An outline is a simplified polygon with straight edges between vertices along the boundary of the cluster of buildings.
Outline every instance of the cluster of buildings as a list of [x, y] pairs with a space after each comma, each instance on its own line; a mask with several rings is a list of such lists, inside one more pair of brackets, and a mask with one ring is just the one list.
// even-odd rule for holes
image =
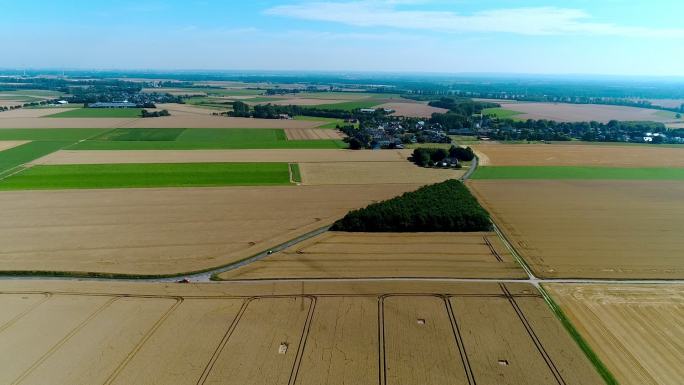
[[424, 121], [420, 121], [414, 124], [395, 120], [391, 120], [377, 124], [377, 126], [366, 129], [371, 139], [371, 146], [374, 148], [395, 148], [402, 149], [406, 144], [425, 143], [451, 143], [451, 139], [443, 130], [439, 124], [429, 124]]

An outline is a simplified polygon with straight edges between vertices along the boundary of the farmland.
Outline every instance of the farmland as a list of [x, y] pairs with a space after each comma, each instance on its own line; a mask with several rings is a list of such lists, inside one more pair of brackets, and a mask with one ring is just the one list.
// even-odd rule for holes
[[476, 144], [473, 148], [480, 159], [480, 163], [485, 166], [595, 166], [618, 167], [640, 167], [644, 168], [657, 167], [684, 167], [684, 148], [680, 147], [670, 148], [661, 146], [657, 147], [641, 145], [635, 146], [591, 144], [554, 144], [550, 145], [538, 144], [529, 145], [519, 144]]
[[405, 278], [525, 278], [524, 273], [495, 233], [355, 233], [327, 232], [269, 257], [242, 267], [219, 274], [219, 278], [231, 280], [260, 279], [345, 278], [380, 278], [384, 277]]
[[350, 162], [327, 162], [305, 163], [300, 164], [304, 184], [317, 185], [323, 185], [346, 184], [350, 185], [359, 184], [378, 184], [415, 183], [426, 184], [440, 182], [449, 179], [456, 179], [463, 175], [465, 171], [461, 170], [439, 169], [433, 169], [421, 168], [403, 159], [398, 161], [382, 162], [378, 161]]
[[0, 192], [0, 209], [4, 214], [0, 221], [2, 250], [0, 254], [0, 266], [3, 271], [95, 273], [99, 274], [166, 275], [207, 269], [239, 261], [312, 231], [329, 225], [349, 211], [379, 200], [387, 199], [417, 188], [415, 184], [393, 185], [343, 186], [284, 186], [136, 189], [16, 191]]
[[431, 117], [433, 113], [444, 113], [448, 110], [429, 106], [425, 103], [411, 102], [407, 101], [388, 102], [377, 106], [377, 108], [387, 108], [395, 111], [390, 115], [396, 116], [419, 117], [427, 118]]
[[524, 114], [524, 113], [516, 111], [510, 109], [498, 108], [489, 108], [482, 111], [483, 115], [488, 115], [493, 116], [500, 119], [516, 119], [516, 116]]
[[539, 180], [569, 179], [586, 180], [684, 180], [684, 168], [636, 168], [594, 167], [566, 166], [535, 166], [531, 167], [519, 166], [485, 166], [478, 169], [473, 176], [474, 180], [485, 179], [516, 179]]
[[280, 129], [217, 129], [211, 128], [159, 129], [120, 128], [100, 136], [73, 145], [68, 149], [77, 150], [180, 150], [203, 149], [275, 149], [279, 148], [320, 149], [328, 149], [343, 148], [347, 145], [339, 140], [332, 139], [326, 140], [288, 140], [284, 130]]
[[[553, 120], [561, 122], [596, 121], [606, 123], [611, 120], [630, 121], [645, 121], [668, 122], [674, 120], [674, 114], [664, 114], [659, 110], [634, 107], [606, 105], [586, 104], [548, 103], [512, 103], [500, 102], [502, 110], [495, 110], [494, 114], [503, 114], [505, 118], [511, 117], [522, 120], [533, 119], [539, 120], [540, 119]], [[511, 110], [520, 114], [512, 115]]]
[[142, 109], [134, 108], [119, 108], [115, 109], [109, 108], [77, 108], [47, 116], [51, 118], [132, 118], [141, 117], [141, 113]]
[[156, 284], [75, 282], [5, 282], [0, 283], [0, 301], [5, 309], [0, 340], [0, 353], [13, 356], [13, 365], [0, 373], [1, 382], [44, 383], [184, 384], [211, 383], [343, 384], [347, 383], [430, 384], [500, 383], [523, 384], [599, 384], [601, 379], [532, 286], [520, 284], [377, 283], [314, 283], [224, 284], [185, 286]]
[[245, 186], [258, 185], [290, 185], [290, 178], [287, 163], [176, 163], [172, 164], [156, 163], [145, 164], [55, 165], [40, 165], [31, 167], [0, 180], [0, 190], [74, 189], [177, 187]]
[[678, 384], [684, 376], [684, 369], [681, 364], [681, 359], [684, 352], [684, 330], [679, 326], [684, 315], [684, 286], [675, 284], [643, 285], [620, 284], [616, 285], [570, 285], [550, 284], [546, 287], [568, 317], [596, 351], [621, 385], [666, 384]]
[[680, 198], [684, 192], [683, 181], [594, 180], [475, 180], [468, 183], [471, 189], [491, 214], [517, 250], [541, 277], [612, 278], [684, 278], [684, 265], [679, 257], [684, 246], [677, 230], [684, 225], [684, 207]]

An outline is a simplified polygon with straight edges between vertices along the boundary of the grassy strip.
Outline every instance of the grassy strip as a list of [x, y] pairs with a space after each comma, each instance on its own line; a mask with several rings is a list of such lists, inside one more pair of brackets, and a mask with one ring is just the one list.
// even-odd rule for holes
[[136, 108], [78, 108], [46, 116], [49, 118], [136, 118], [141, 117], [141, 113], [142, 109]]
[[299, 164], [293, 163], [289, 165], [292, 179], [293, 182], [297, 183], [301, 183], [302, 181], [301, 172], [299, 166]]
[[347, 144], [340, 140], [306, 140], [288, 141], [284, 129], [220, 129], [189, 128], [185, 129], [118, 129], [96, 138], [79, 143], [69, 148], [75, 150], [181, 150], [204, 149], [333, 149], [346, 148]]
[[540, 291], [551, 308], [554, 313], [594, 366], [606, 383], [608, 385], [619, 385], [618, 382], [610, 371], [577, 330], [561, 308], [541, 286]]
[[21, 140], [44, 141], [75, 141], [91, 137], [100, 133], [104, 133], [112, 129], [78, 128], [39, 129], [0, 129], [0, 140]]
[[178, 164], [98, 164], [76, 165], [43, 165], [29, 168], [0, 181], [0, 190], [55, 189], [120, 188], [236, 186], [269, 185], [291, 185], [288, 163], [180, 163]]
[[58, 150], [72, 143], [70, 142], [66, 141], [34, 141], [12, 148], [0, 152], [0, 174], [4, 173], [23, 164], [41, 157]]
[[563, 179], [604, 180], [684, 180], [684, 168], [626, 168], [604, 167], [554, 166], [485, 166], [478, 168], [477, 172], [473, 175], [472, 179], [532, 179], [536, 180], [540, 179], [553, 180]]

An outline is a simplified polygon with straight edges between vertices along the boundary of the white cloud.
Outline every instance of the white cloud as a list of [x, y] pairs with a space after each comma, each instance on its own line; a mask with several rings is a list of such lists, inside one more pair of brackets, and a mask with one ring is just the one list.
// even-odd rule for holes
[[392, 28], [440, 31], [444, 32], [509, 33], [524, 35], [577, 35], [643, 37], [656, 38], [684, 38], [684, 29], [671, 29], [622, 26], [616, 24], [592, 22], [591, 15], [581, 10], [575, 9], [551, 7], [516, 8], [488, 10], [466, 15], [448, 11], [401, 10], [397, 5], [406, 4], [418, 4], [422, 1], [410, 0], [392, 0], [374, 1], [368, 0], [345, 2], [311, 2], [278, 6], [265, 10], [266, 14], [316, 21], [332, 22], [361, 27], [388, 27]]

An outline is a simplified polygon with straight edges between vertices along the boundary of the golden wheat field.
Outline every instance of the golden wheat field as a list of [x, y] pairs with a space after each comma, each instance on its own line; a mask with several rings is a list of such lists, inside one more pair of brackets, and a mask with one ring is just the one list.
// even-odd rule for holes
[[0, 282], [0, 304], [4, 310], [0, 319], [0, 380], [4, 383], [41, 384], [239, 384], [330, 384], [484, 384], [600, 384], [599, 376], [532, 286], [522, 284], [388, 283], [342, 283], [197, 284], [199, 285], [36, 281]]

